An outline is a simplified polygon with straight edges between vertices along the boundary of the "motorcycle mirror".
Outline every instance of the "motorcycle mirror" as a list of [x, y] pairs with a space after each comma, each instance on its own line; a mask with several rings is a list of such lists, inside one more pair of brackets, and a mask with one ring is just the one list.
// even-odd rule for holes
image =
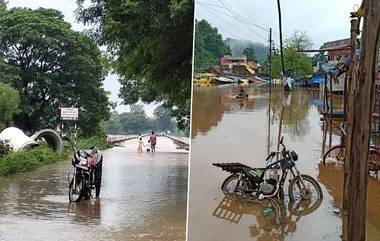
[[280, 142], [282, 145], [284, 137], [282, 135]]

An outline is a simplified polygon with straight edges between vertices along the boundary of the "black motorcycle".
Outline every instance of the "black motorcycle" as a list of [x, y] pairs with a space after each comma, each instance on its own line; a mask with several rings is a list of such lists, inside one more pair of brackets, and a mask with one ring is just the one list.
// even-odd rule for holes
[[72, 178], [70, 178], [70, 173], [68, 174], [69, 182], [70, 182], [69, 189], [69, 200], [72, 202], [79, 202], [82, 198], [87, 199], [93, 197], [92, 191], [95, 191], [95, 196], [98, 197], [100, 193], [102, 171], [102, 167], [103, 157], [100, 151], [96, 147], [92, 147], [88, 150], [80, 150], [74, 149], [74, 156], [72, 159], [72, 164], [74, 168]]
[[[221, 187], [222, 191], [226, 193], [234, 193], [238, 195], [255, 195], [261, 200], [267, 197], [284, 196], [283, 190], [286, 178], [287, 178], [289, 172], [291, 175], [288, 190], [290, 201], [300, 200], [322, 199], [323, 196], [321, 188], [318, 182], [311, 176], [300, 173], [296, 166], [296, 161], [298, 160], [298, 156], [296, 152], [287, 150], [283, 142], [283, 136], [279, 143], [283, 146], [282, 151], [278, 152], [272, 152], [266, 159], [267, 164], [265, 168], [253, 168], [241, 163], [213, 163], [213, 165], [219, 167], [228, 172], [233, 174], [225, 179]], [[279, 160], [273, 160], [279, 155]]]

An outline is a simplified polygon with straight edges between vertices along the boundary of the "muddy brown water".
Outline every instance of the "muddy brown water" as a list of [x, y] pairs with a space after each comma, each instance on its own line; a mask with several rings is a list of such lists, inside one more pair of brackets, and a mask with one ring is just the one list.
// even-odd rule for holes
[[185, 240], [186, 224], [188, 154], [175, 150], [175, 145], [167, 138], [158, 138], [157, 153], [136, 153], [137, 141], [127, 142], [125, 147], [115, 147], [103, 152], [104, 156], [102, 186], [100, 198], [78, 203], [68, 203], [68, 187], [67, 172], [72, 171], [69, 161], [45, 167], [35, 171], [10, 177], [0, 177], [0, 240], [89, 240]]
[[[214, 240], [219, 241], [235, 240], [280, 241], [286, 240], [331, 241], [341, 240], [342, 221], [340, 215], [333, 212], [342, 206], [342, 190], [343, 180], [342, 165], [334, 162], [329, 163], [325, 166], [320, 164], [323, 139], [323, 127], [319, 110], [323, 107], [318, 91], [308, 90], [293, 91], [289, 96], [278, 89], [273, 89], [269, 99], [269, 86], [247, 86], [246, 91], [251, 95], [247, 101], [238, 101], [234, 97], [239, 90], [239, 86], [194, 87], [191, 159], [190, 165], [188, 235], [188, 241]], [[220, 188], [223, 181], [229, 174], [216, 167], [212, 166], [212, 162], [240, 162], [252, 166], [260, 167], [265, 166], [265, 158], [269, 151], [277, 148], [280, 115], [283, 103], [287, 106], [284, 111], [282, 131], [286, 148], [298, 151], [299, 157], [297, 166], [301, 172], [312, 176], [320, 182], [324, 197], [320, 206], [309, 214], [295, 215], [290, 212], [287, 202], [288, 198], [286, 189], [284, 204], [277, 200], [277, 204], [283, 212], [273, 212], [265, 217], [263, 210], [267, 207], [272, 207], [267, 201], [255, 202], [228, 197], [223, 194]], [[368, 189], [367, 228], [367, 241], [380, 240], [380, 181], [370, 177]], [[327, 138], [326, 148], [339, 142], [339, 131], [333, 130], [331, 140]], [[335, 109], [341, 109], [342, 101], [337, 100], [333, 103]]]

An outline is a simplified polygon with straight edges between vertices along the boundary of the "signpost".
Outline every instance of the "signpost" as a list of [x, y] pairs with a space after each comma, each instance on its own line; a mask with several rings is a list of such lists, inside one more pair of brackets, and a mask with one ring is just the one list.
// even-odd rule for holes
[[79, 109], [77, 108], [61, 108], [61, 119], [64, 120], [76, 120], [78, 119]]
[[[77, 108], [71, 108], [73, 107], [67, 108], [63, 108], [63, 107], [59, 109], [61, 110], [60, 117], [61, 115], [61, 120], [70, 121], [76, 121], [78, 120], [79, 113], [79, 109]], [[74, 145], [76, 145], [77, 137], [77, 126], [76, 122], [75, 122], [74, 129], [74, 136], [75, 140], [74, 141]], [[62, 130], [63, 128], [63, 123], [62, 125]]]

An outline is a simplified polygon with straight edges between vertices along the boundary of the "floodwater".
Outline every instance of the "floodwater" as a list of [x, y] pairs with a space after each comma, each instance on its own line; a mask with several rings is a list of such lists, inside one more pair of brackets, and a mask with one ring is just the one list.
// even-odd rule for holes
[[[315, 90], [299, 90], [286, 94], [280, 89], [273, 89], [270, 95], [268, 86], [245, 86], [250, 96], [248, 100], [241, 101], [234, 98], [239, 89], [237, 85], [228, 86], [194, 87], [192, 126], [192, 140], [190, 168], [188, 234], [188, 241], [227, 241], [231, 240], [250, 241], [297, 241], [301, 240], [316, 241], [324, 240], [329, 241], [341, 240], [341, 232], [342, 220], [338, 209], [342, 207], [343, 173], [341, 164], [332, 161], [325, 166], [321, 162], [322, 142], [326, 148], [339, 142], [339, 130], [329, 128], [325, 139], [323, 133], [324, 125], [322, 124], [320, 111], [323, 107], [319, 92]], [[211, 164], [215, 162], [241, 162], [250, 166], [265, 167], [265, 159], [269, 152], [277, 149], [277, 144], [282, 106], [285, 106], [283, 113], [282, 135], [284, 136], [284, 143], [288, 149], [297, 151], [299, 158], [297, 168], [303, 173], [311, 175], [320, 183], [324, 198], [318, 208], [305, 213], [294, 213], [289, 207], [287, 189], [285, 189], [285, 201], [276, 200], [254, 201], [225, 196], [220, 188], [223, 181], [229, 174]], [[367, 241], [380, 240], [380, 181], [370, 177], [368, 189]], [[338, 98], [333, 101], [334, 109], [341, 109], [342, 101]], [[264, 211], [269, 206], [274, 211], [267, 216]], [[281, 207], [274, 210], [272, 206]]]
[[79, 203], [68, 203], [68, 185], [67, 174], [71, 169], [70, 161], [44, 167], [32, 172], [4, 178], [0, 177], [0, 240], [26, 240], [30, 241], [45, 240], [170, 240], [185, 240], [186, 222], [188, 153], [177, 150], [171, 140], [164, 138], [157, 138], [157, 153], [136, 153], [137, 145], [136, 140], [127, 141], [123, 146], [110, 149], [103, 152], [104, 157], [101, 195], [99, 199], [86, 200]]

